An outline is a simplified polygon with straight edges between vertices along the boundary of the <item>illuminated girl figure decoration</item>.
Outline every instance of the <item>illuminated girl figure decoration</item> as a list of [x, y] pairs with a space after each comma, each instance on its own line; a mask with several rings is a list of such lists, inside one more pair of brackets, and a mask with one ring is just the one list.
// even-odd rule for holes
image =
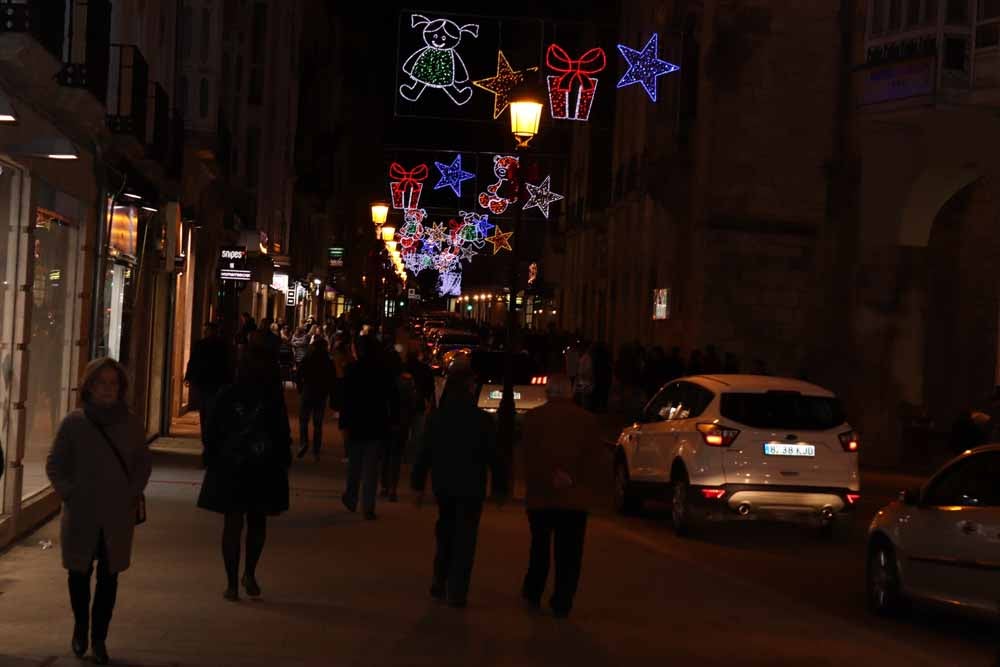
[[423, 39], [426, 46], [410, 55], [401, 68], [412, 79], [411, 83], [402, 85], [399, 90], [402, 97], [411, 102], [417, 102], [428, 87], [443, 90], [456, 105], [461, 106], [467, 103], [473, 95], [472, 87], [466, 84], [469, 80], [468, 70], [461, 56], [456, 50], [465, 33], [478, 38], [479, 26], [475, 24], [459, 25], [453, 21], [441, 18], [433, 20], [421, 15], [413, 14], [411, 20], [411, 28], [423, 27]]

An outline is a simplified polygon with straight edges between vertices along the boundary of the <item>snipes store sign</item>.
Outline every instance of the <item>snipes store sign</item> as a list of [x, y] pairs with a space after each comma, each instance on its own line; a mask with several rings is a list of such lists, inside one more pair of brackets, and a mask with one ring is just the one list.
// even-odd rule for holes
[[224, 281], [242, 282], [249, 282], [251, 279], [251, 271], [246, 266], [247, 252], [245, 247], [224, 247], [220, 249], [219, 266], [219, 278]]

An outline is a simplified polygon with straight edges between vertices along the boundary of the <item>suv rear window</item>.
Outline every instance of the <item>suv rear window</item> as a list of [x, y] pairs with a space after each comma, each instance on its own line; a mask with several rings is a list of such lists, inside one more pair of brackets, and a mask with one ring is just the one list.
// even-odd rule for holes
[[[503, 384], [504, 357], [503, 353], [478, 350], [472, 353], [471, 360], [471, 366], [481, 384]], [[524, 354], [514, 354], [513, 359], [513, 377], [515, 385], [526, 385], [531, 384], [531, 379], [539, 374], [536, 364], [532, 358]]]
[[794, 429], [799, 430], [827, 430], [842, 425], [846, 420], [840, 401], [836, 398], [804, 395], [797, 392], [786, 392], [772, 391], [764, 393], [722, 393], [721, 398], [720, 411], [723, 417], [754, 428]]

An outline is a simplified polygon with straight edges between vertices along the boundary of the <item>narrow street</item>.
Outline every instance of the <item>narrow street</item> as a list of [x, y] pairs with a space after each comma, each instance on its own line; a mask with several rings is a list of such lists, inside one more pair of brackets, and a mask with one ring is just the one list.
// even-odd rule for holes
[[[989, 665], [992, 653], [990, 628], [970, 632], [969, 622], [923, 612], [899, 621], [874, 620], [863, 608], [861, 524], [850, 540], [829, 544], [798, 528], [752, 524], [715, 527], [690, 540], [677, 539], [666, 525], [664, 507], [650, 507], [640, 518], [595, 517], [590, 526], [581, 591], [569, 622], [530, 613], [521, 608], [518, 593], [528, 550], [528, 528], [519, 502], [486, 510], [468, 610], [457, 611], [433, 602], [427, 594], [436, 509], [430, 505], [418, 510], [407, 496], [398, 504], [381, 503], [376, 523], [346, 512], [340, 503], [344, 472], [339, 434], [328, 416], [325, 459], [318, 465], [309, 458], [292, 465], [292, 511], [272, 521], [259, 576], [265, 595], [258, 601], [226, 602], [219, 546], [221, 518], [195, 508], [201, 476], [196, 440], [161, 439], [148, 495], [150, 521], [138, 529], [133, 568], [123, 576], [108, 648], [119, 664], [136, 665], [614, 665], [662, 663], [684, 665]], [[0, 556], [0, 618], [4, 619], [4, 639], [0, 667], [79, 664], [68, 656], [71, 619], [59, 557], [57, 520], [51, 522]], [[868, 497], [861, 514], [869, 514], [899, 479], [889, 479]]]

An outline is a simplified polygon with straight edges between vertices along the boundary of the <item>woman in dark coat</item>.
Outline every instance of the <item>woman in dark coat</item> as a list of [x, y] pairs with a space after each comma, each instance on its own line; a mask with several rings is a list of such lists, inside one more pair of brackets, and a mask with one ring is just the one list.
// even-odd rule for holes
[[[72, 643], [73, 652], [80, 658], [86, 653], [88, 628], [93, 644], [93, 654], [97, 664], [109, 664], [105, 642], [116, 598], [118, 574], [129, 567], [134, 530], [141, 497], [151, 473], [151, 456], [141, 422], [131, 414], [124, 400], [128, 379], [121, 366], [112, 358], [101, 358], [90, 362], [85, 371], [81, 386], [82, 409], [71, 412], [62, 420], [47, 460], [46, 473], [63, 502], [60, 533], [63, 565], [69, 572], [69, 590], [75, 621]], [[90, 585], [95, 559], [98, 565], [92, 612], [90, 608], [91, 591]]]
[[245, 569], [242, 581], [248, 595], [255, 597], [261, 594], [255, 575], [266, 537], [266, 517], [286, 511], [289, 506], [288, 468], [291, 462], [291, 440], [287, 413], [277, 365], [265, 342], [252, 334], [247, 349], [240, 363], [236, 383], [221, 392], [209, 424], [205, 446], [206, 473], [198, 502], [200, 508], [225, 514], [222, 547], [227, 579], [226, 600], [238, 601], [238, 578], [242, 532], [245, 518], [247, 528]]

